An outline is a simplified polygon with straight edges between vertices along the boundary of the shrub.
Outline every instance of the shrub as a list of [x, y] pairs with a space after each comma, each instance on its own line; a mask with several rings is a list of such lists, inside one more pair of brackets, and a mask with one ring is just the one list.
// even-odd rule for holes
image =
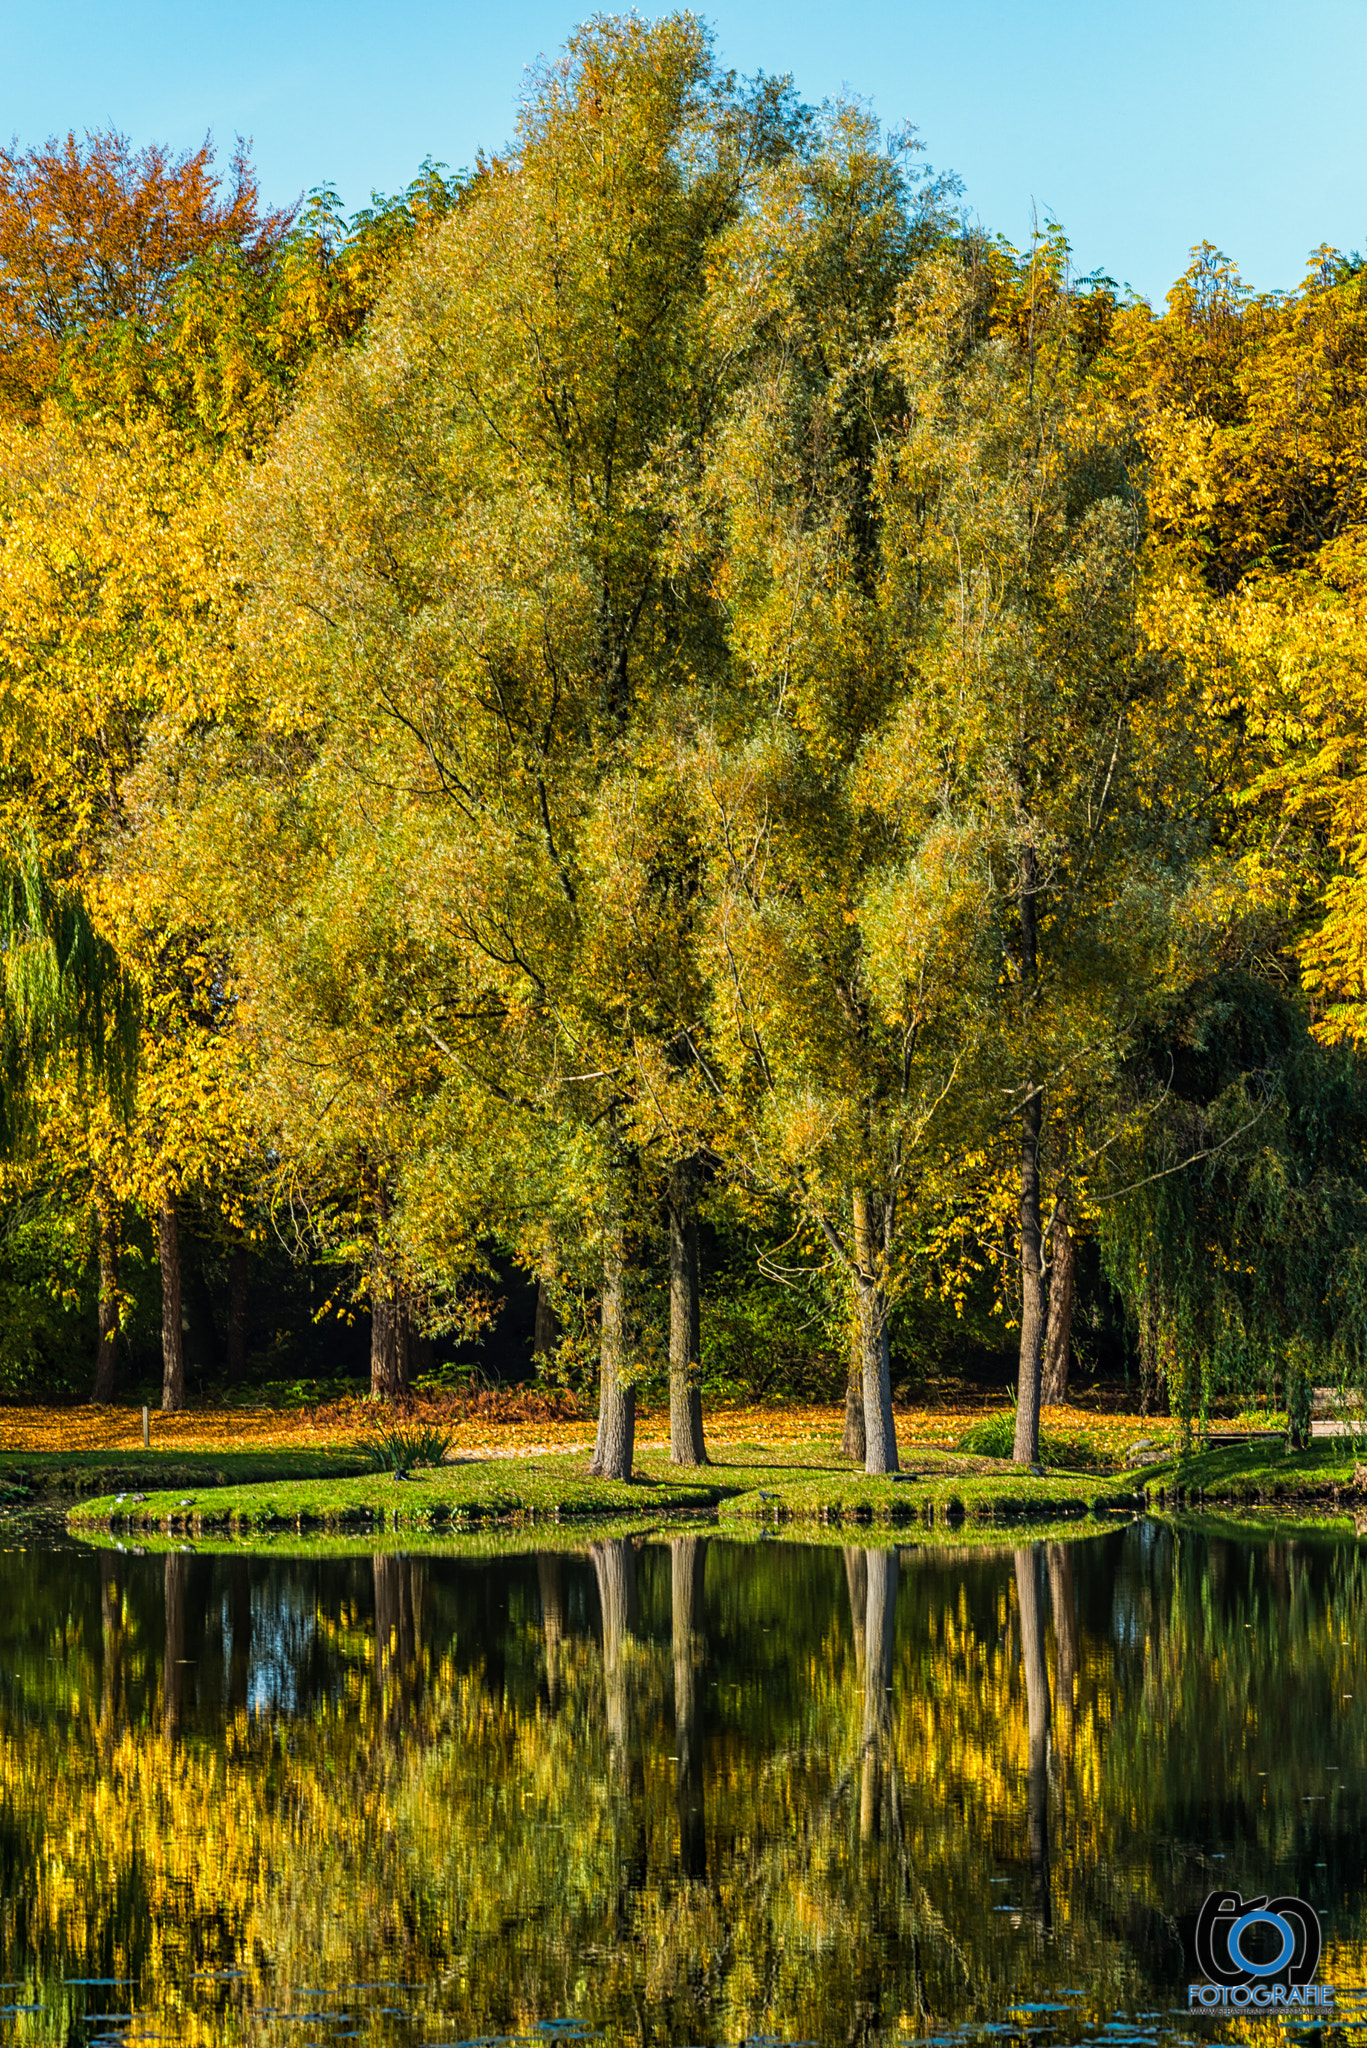
[[442, 1462], [454, 1442], [453, 1434], [433, 1425], [424, 1425], [411, 1428], [382, 1424], [371, 1429], [363, 1440], [363, 1447], [377, 1471], [404, 1471], [423, 1466], [437, 1466]]
[[[971, 1425], [957, 1442], [956, 1450], [976, 1456], [1009, 1459], [1013, 1456], [1016, 1419], [1015, 1407], [986, 1414]], [[1066, 1469], [1087, 1469], [1097, 1463], [1093, 1448], [1080, 1438], [1062, 1437], [1040, 1430], [1040, 1459], [1042, 1463]]]

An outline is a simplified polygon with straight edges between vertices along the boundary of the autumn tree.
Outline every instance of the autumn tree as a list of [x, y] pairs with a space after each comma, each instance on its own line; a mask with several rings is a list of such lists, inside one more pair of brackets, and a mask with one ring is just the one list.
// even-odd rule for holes
[[[221, 776], [289, 739], [289, 767], [327, 845], [343, 841], [361, 884], [367, 864], [398, 878], [390, 943], [411, 961], [398, 1030], [438, 1071], [409, 1098], [429, 1101], [433, 1142], [466, 1144], [470, 1100], [519, 1129], [538, 1119], [599, 1237], [603, 1281], [600, 1470], [622, 1476], [632, 1460], [631, 1276], [638, 1240], [671, 1195], [679, 1280], [679, 1458], [701, 1458], [690, 1174], [706, 1109], [696, 1041], [704, 1004], [690, 936], [697, 914], [697, 849], [677, 793], [690, 720], [722, 657], [719, 614], [705, 567], [683, 568], [671, 554], [675, 480], [698, 456], [732, 371], [703, 317], [709, 262], [761, 163], [787, 147], [794, 117], [777, 88], [746, 95], [717, 68], [699, 24], [679, 15], [650, 28], [632, 19], [595, 22], [536, 81], [521, 111], [517, 155], [492, 164], [466, 207], [418, 250], [361, 349], [331, 361], [245, 501], [243, 566], [257, 590], [252, 681]], [[510, 1237], [524, 1227], [535, 1182], [520, 1166], [503, 1193]]]
[[[724, 710], [701, 731], [693, 762], [693, 799], [709, 864], [706, 946], [723, 1142], [728, 1169], [802, 1217], [808, 1260], [817, 1246], [843, 1278], [859, 1332], [867, 1470], [897, 1469], [890, 1391], [889, 1317], [897, 1286], [898, 1212], [914, 1154], [959, 1061], [965, 970], [971, 989], [975, 936], [955, 830], [922, 847], [885, 829], [874, 810], [867, 758], [904, 685], [904, 668], [882, 600], [881, 448], [894, 428], [903, 397], [888, 362], [899, 291], [945, 230], [951, 190], [916, 177], [914, 158], [852, 107], [830, 109], [810, 148], [773, 167], [754, 210], [735, 227], [712, 293], [713, 321], [749, 362], [695, 497], [698, 532], [721, 531], [718, 584], [727, 606], [730, 689]], [[897, 901], [899, 867], [910, 896]]]
[[177, 156], [158, 144], [134, 151], [126, 137], [113, 130], [51, 140], [40, 148], [0, 150], [0, 407], [35, 425], [44, 401], [54, 397], [76, 412], [109, 405], [142, 409], [153, 388], [169, 325], [187, 275], [197, 262], [230, 257], [258, 271], [271, 263], [292, 224], [290, 211], [264, 209], [247, 150], [239, 141], [225, 180], [216, 172], [212, 142]]

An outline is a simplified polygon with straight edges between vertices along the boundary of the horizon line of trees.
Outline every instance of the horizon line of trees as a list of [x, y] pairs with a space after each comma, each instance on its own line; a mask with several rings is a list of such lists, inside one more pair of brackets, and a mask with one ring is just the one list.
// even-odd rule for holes
[[1360, 1380], [1364, 1329], [1364, 678], [1367, 674], [1367, 267], [1322, 248], [1299, 292], [1255, 295], [1205, 246], [1158, 315], [1102, 279], [1074, 280], [1060, 229], [1020, 251], [968, 224], [958, 186], [852, 102], [807, 108], [785, 78], [737, 79], [695, 16], [595, 17], [528, 84], [513, 147], [455, 176], [429, 161], [406, 193], [347, 220], [326, 188], [292, 211], [265, 208], [243, 146], [221, 176], [209, 145], [178, 158], [107, 133], [0, 153], [0, 1188], [10, 1245], [43, 1224], [55, 1288], [98, 1274], [97, 1400], [115, 1386], [129, 1217], [154, 1224], [161, 1279], [165, 1407], [184, 1402], [180, 1226], [189, 1207], [238, 1264], [269, 1222], [331, 1261], [371, 1320], [372, 1391], [400, 1395], [425, 1337], [480, 1330], [495, 1250], [538, 1278], [538, 1348], [599, 1379], [598, 1472], [629, 1476], [640, 1375], [668, 1366], [673, 1457], [703, 1461], [699, 1218], [756, 1234], [765, 1264], [850, 1351], [845, 1448], [873, 1473], [897, 1469], [890, 1330], [909, 1301], [990, 1293], [1019, 1329], [1016, 1459], [1038, 1461], [1040, 1406], [1065, 1395], [1078, 1247], [1093, 1239], [1131, 1320], [1148, 1401], [1164, 1389], [1188, 1427], [1222, 1385], [1278, 1384], [1299, 1442], [1316, 1382]]

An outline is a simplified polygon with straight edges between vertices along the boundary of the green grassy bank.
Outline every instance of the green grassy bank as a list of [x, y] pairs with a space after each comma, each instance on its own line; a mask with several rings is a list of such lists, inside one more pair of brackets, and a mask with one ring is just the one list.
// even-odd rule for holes
[[122, 1500], [109, 1494], [80, 1503], [70, 1512], [71, 1527], [201, 1534], [214, 1531], [331, 1528], [421, 1530], [510, 1518], [553, 1522], [612, 1514], [653, 1518], [714, 1510], [724, 1523], [734, 1518], [901, 1525], [1014, 1520], [1061, 1520], [1142, 1504], [1142, 1491], [1134, 1477], [1071, 1473], [1036, 1476], [993, 1460], [909, 1449], [898, 1477], [870, 1479], [825, 1445], [748, 1446], [726, 1446], [708, 1466], [694, 1470], [672, 1467], [664, 1453], [644, 1454], [630, 1483], [590, 1479], [582, 1451], [508, 1459], [469, 1459], [415, 1471], [405, 1480], [374, 1472], [351, 1476], [321, 1472], [222, 1485], [127, 1486]]
[[1306, 1450], [1294, 1451], [1278, 1436], [1244, 1443], [1219, 1443], [1145, 1467], [1131, 1476], [1143, 1484], [1151, 1503], [1165, 1507], [1244, 1506], [1351, 1505], [1355, 1499], [1367, 1510], [1367, 1487], [1359, 1487], [1354, 1476], [1360, 1461], [1347, 1438], [1318, 1438]]
[[254, 1487], [278, 1481], [326, 1482], [362, 1472], [368, 1462], [359, 1452], [311, 1450], [288, 1445], [278, 1448], [253, 1448], [194, 1451], [175, 1449], [15, 1451], [0, 1453], [0, 1502], [93, 1496], [105, 1500], [118, 1494]]

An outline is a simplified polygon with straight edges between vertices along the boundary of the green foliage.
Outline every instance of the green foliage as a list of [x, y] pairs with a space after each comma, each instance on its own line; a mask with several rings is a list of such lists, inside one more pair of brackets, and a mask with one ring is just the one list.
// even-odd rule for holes
[[1148, 1386], [1164, 1384], [1188, 1442], [1195, 1418], [1204, 1422], [1216, 1395], [1285, 1392], [1292, 1441], [1308, 1442], [1310, 1393], [1315, 1383], [1362, 1391], [1367, 1381], [1367, 1075], [1353, 1053], [1316, 1044], [1300, 1004], [1242, 970], [1208, 979], [1174, 1010], [1146, 1049], [1145, 1065], [1170, 1081], [1137, 1142], [1111, 1162], [1114, 1194], [1100, 1210], [1103, 1252], [1110, 1276], [1127, 1302]]
[[832, 1345], [824, 1321], [813, 1313], [805, 1295], [757, 1272], [705, 1300], [702, 1359], [704, 1393], [711, 1398], [759, 1401], [779, 1396], [824, 1400], [842, 1392], [848, 1367]]
[[[956, 1448], [966, 1454], [1010, 1460], [1013, 1454], [1016, 1425], [1016, 1411], [1013, 1407], [991, 1413], [974, 1422], [958, 1440]], [[1095, 1468], [1101, 1461], [1092, 1446], [1082, 1437], [1066, 1437], [1042, 1428], [1039, 1440], [1041, 1462], [1058, 1469], [1083, 1471]]]
[[[1016, 1411], [1012, 1408], [995, 1412], [974, 1422], [958, 1440], [957, 1449], [970, 1454], [1007, 1459], [1012, 1455], [1016, 1423]], [[1043, 1454], [1044, 1438], [1041, 1434], [1041, 1450]]]
[[412, 1427], [379, 1423], [367, 1431], [362, 1440], [362, 1447], [375, 1468], [380, 1471], [405, 1472], [415, 1468], [437, 1466], [443, 1463], [454, 1442], [452, 1433], [432, 1424]]
[[[113, 133], [0, 158], [0, 1152], [28, 1144], [29, 1188], [66, 1205], [74, 1243], [94, 1207], [121, 1338], [140, 1318], [113, 1255], [170, 1202], [214, 1209], [242, 1244], [273, 1214], [295, 1250], [320, 1249], [344, 1272], [337, 1299], [399, 1304], [428, 1335], [481, 1327], [491, 1245], [544, 1278], [562, 1322], [555, 1378], [659, 1393], [669, 1357], [662, 1193], [694, 1173], [747, 1204], [754, 1242], [724, 1249], [705, 1301], [702, 1372], [713, 1395], [837, 1394], [857, 1320], [883, 1458], [892, 1429], [889, 1357], [916, 1372], [1043, 1319], [1043, 1270], [1026, 1247], [1058, 1194], [1082, 1231], [1098, 1226], [1137, 1333], [1146, 1394], [1166, 1385], [1187, 1428], [1218, 1391], [1277, 1382], [1300, 1440], [1315, 1383], [1367, 1384], [1367, 1107], [1357, 1054], [1316, 1051], [1282, 959], [1288, 905], [1306, 930], [1360, 856], [1362, 420], [1367, 304], [1360, 276], [1324, 251], [1302, 293], [1255, 300], [1207, 249], [1157, 320], [1096, 277], [1076, 284], [1056, 225], [1024, 253], [963, 226], [956, 189], [852, 100], [813, 113], [780, 81], [737, 82], [696, 15], [593, 16], [528, 83], [514, 151], [456, 175], [428, 159], [408, 189], [347, 217], [326, 183], [288, 212], [263, 209], [247, 153], [136, 151]], [[14, 1251], [4, 1371], [60, 1341], [39, 1287]], [[317, 1358], [279, 1319], [263, 1370], [303, 1384]], [[1260, 963], [1193, 991], [1212, 957]], [[763, 1251], [800, 1230], [791, 1274]]]
[[90, 1284], [90, 1240], [85, 1218], [75, 1209], [58, 1204], [13, 1204], [0, 1220], [0, 1390], [15, 1391], [41, 1385], [46, 1392], [71, 1392], [89, 1377], [82, 1357], [90, 1342], [92, 1291]]
[[95, 929], [82, 893], [55, 880], [45, 867], [32, 835], [17, 853], [0, 854], [0, 1154], [13, 1147], [21, 1131], [36, 1083], [69, 1065], [78, 1091], [94, 1085], [126, 1112], [130, 1104], [137, 1066], [139, 1014], [138, 996], [112, 944]]

